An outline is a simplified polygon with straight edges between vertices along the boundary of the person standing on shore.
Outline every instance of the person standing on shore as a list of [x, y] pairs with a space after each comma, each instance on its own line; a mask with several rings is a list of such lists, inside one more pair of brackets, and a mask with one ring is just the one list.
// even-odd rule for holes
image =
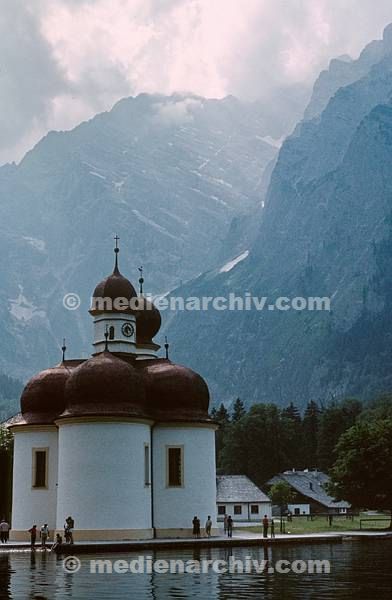
[[201, 527], [200, 520], [197, 516], [196, 519], [196, 537], [199, 538], [201, 537]]
[[49, 533], [48, 524], [46, 523], [40, 528], [41, 545], [43, 549], [46, 549], [46, 543], [48, 539], [49, 535]]
[[195, 515], [192, 521], [193, 529], [193, 537], [196, 538], [197, 536], [198, 523], [198, 519], [196, 515]]
[[0, 535], [1, 543], [7, 543], [9, 536], [10, 525], [9, 525], [7, 521], [3, 518], [0, 523]]
[[65, 542], [71, 544], [75, 543], [74, 542], [73, 535], [74, 525], [74, 521], [72, 517], [69, 515], [66, 519], [64, 526], [64, 532]]
[[275, 531], [274, 520], [275, 519], [271, 518], [270, 529], [271, 534], [271, 538], [275, 538]]
[[69, 516], [67, 520], [69, 526], [69, 530], [70, 544], [73, 544], [74, 542], [73, 534], [75, 526], [75, 523], [73, 518], [71, 517], [73, 516]]
[[37, 526], [34, 524], [28, 531], [30, 534], [31, 549], [34, 550], [35, 550], [35, 546], [37, 531]]
[[225, 536], [227, 532], [227, 528], [228, 516], [226, 513], [224, 516], [224, 522], [223, 520], [224, 528], [224, 534]]
[[231, 538], [232, 537], [233, 525], [233, 520], [231, 516], [229, 514], [227, 521], [227, 536]]
[[206, 531], [206, 533], [207, 537], [211, 537], [211, 534], [212, 522], [210, 514], [207, 519], [205, 527]]
[[70, 535], [69, 526], [67, 520], [66, 520], [64, 524], [64, 535], [65, 543], [70, 543]]
[[264, 515], [264, 517], [262, 521], [263, 531], [263, 538], [268, 538], [268, 534], [269, 522], [267, 515]]

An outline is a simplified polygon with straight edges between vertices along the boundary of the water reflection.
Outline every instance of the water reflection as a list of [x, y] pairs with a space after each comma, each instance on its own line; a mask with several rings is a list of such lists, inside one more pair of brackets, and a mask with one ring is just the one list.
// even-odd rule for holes
[[8, 554], [0, 554], [0, 598], [8, 599], [10, 597], [9, 594], [11, 578], [11, 570], [10, 559]]
[[38, 552], [32, 553], [20, 552], [0, 553], [0, 600], [50, 600], [74, 598], [84, 600], [121, 600], [126, 599], [149, 600], [187, 599], [206, 600], [250, 600], [255, 599], [278, 600], [311, 600], [315, 598], [323, 600], [354, 598], [363, 600], [391, 598], [392, 580], [390, 569], [392, 562], [392, 540], [379, 540], [334, 544], [264, 547], [180, 550], [174, 551], [144, 552], [155, 559], [180, 559], [188, 561], [242, 559], [249, 557], [258, 561], [265, 560], [271, 568], [279, 560], [292, 560], [327, 559], [331, 561], [332, 574], [278, 574], [266, 570], [262, 573], [217, 574], [211, 568], [208, 573], [164, 574], [115, 574], [95, 574], [89, 572], [89, 560], [97, 558], [128, 561], [139, 558], [137, 553], [81, 556], [82, 567], [79, 573], [66, 573], [63, 568], [62, 558], [49, 553]]

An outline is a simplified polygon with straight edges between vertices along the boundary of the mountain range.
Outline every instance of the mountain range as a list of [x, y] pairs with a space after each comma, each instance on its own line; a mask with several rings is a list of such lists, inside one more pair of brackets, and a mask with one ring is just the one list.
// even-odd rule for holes
[[[69, 132], [51, 132], [34, 147], [18, 165], [12, 164], [0, 167], [0, 260], [2, 279], [0, 293], [0, 372], [24, 379], [39, 369], [58, 362], [62, 338], [66, 336], [69, 356], [88, 356], [91, 351], [91, 322], [88, 312], [90, 297], [96, 283], [113, 270], [113, 235], [120, 235], [120, 265], [123, 272], [137, 283], [138, 267], [143, 265], [147, 292], [163, 293], [225, 259], [227, 249], [239, 244], [234, 221], [237, 217], [250, 236], [258, 233], [246, 215], [260, 212], [262, 203], [263, 171], [276, 155], [278, 147], [269, 139], [258, 103], [244, 103], [232, 97], [217, 100], [181, 95], [166, 96], [143, 94], [117, 102], [111, 111], [99, 115]], [[79, 311], [65, 311], [62, 299], [66, 293], [77, 293], [83, 302]]]
[[[284, 406], [292, 401], [302, 408], [311, 399], [324, 403], [335, 398], [354, 396], [365, 399], [392, 388], [391, 313], [392, 199], [392, 29], [389, 25], [384, 34], [384, 38], [365, 49], [356, 61], [333, 61], [328, 71], [321, 74], [304, 118], [283, 144], [271, 177], [264, 209], [255, 241], [228, 268], [215, 269], [188, 283], [174, 294], [188, 296], [227, 296], [230, 292], [241, 296], [247, 292], [273, 300], [279, 297], [328, 297], [331, 301], [331, 311], [224, 311], [184, 312], [174, 315], [167, 325], [167, 333], [172, 341], [176, 356], [203, 372], [214, 391], [214, 396], [229, 403], [239, 396], [248, 404], [271, 401]], [[189, 340], [194, 340], [198, 351], [194, 352]]]
[[[245, 403], [274, 402], [284, 407], [292, 401], [302, 408], [311, 398], [321, 403], [345, 396], [366, 398], [392, 388], [391, 355], [392, 328], [389, 317], [391, 306], [392, 198], [392, 26], [387, 27], [382, 40], [371, 42], [356, 60], [345, 57], [334, 59], [317, 80], [303, 118], [281, 146], [270, 137], [259, 105], [229, 97], [216, 101], [189, 95], [146, 95], [122, 100], [111, 109], [69, 132], [50, 132], [19, 164], [0, 167], [0, 257], [3, 281], [0, 293], [0, 372], [24, 379], [35, 371], [58, 361], [62, 337], [66, 336], [71, 357], [90, 353], [91, 325], [87, 311], [92, 288], [112, 267], [111, 237], [117, 232], [121, 239], [121, 270], [135, 282], [139, 265], [144, 267], [147, 292], [186, 297], [206, 297], [250, 294], [259, 297], [330, 297], [330, 311], [222, 310], [164, 312], [161, 335], [169, 335], [172, 359], [192, 366], [208, 380], [215, 405], [241, 397]], [[64, 294], [75, 291], [83, 302], [79, 311], [66, 311], [62, 303]]]

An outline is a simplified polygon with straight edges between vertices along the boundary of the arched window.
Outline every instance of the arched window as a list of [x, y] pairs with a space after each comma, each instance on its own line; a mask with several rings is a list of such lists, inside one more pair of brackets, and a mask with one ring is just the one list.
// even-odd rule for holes
[[110, 326], [109, 331], [109, 338], [110, 340], [114, 340], [115, 334], [115, 330], [114, 326]]

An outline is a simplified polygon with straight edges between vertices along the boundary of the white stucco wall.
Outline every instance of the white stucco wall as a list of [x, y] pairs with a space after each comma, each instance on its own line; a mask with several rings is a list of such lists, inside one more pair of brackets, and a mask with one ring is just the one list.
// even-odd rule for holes
[[[152, 349], [142, 345], [143, 344], [138, 344], [140, 345], [135, 346], [134, 352], [136, 355], [136, 360], [149, 360], [157, 358], [157, 350]], [[160, 348], [159, 346], [158, 349]]]
[[[196, 514], [200, 519], [203, 528], [208, 515], [212, 518], [214, 528], [216, 524], [216, 479], [215, 456], [215, 431], [211, 428], [183, 426], [171, 426], [157, 425], [153, 430], [154, 520], [154, 524], [157, 529], [179, 529], [192, 527], [192, 519]], [[177, 488], [167, 487], [167, 477], [166, 450], [167, 446], [184, 446], [184, 486]]]
[[[260, 522], [265, 514], [270, 519], [272, 515], [272, 507], [271, 503], [263, 502], [258, 502], [246, 503], [239, 501], [237, 502], [219, 502], [216, 506], [225, 506], [225, 511], [227, 515], [231, 515], [234, 521], [241, 522], [253, 521]], [[251, 514], [251, 506], [256, 504], [259, 508], [259, 514]], [[240, 515], [234, 513], [234, 506], [241, 506], [242, 510]], [[224, 518], [224, 515], [218, 515], [218, 522], [223, 522]]]
[[71, 515], [75, 521], [75, 530], [113, 529], [151, 529], [151, 510], [150, 487], [145, 485], [144, 460], [145, 444], [150, 444], [150, 425], [141, 423], [111, 422], [92, 422], [87, 423], [59, 424], [59, 466], [58, 491], [57, 528], [62, 529], [66, 516]]
[[310, 505], [308, 504], [288, 504], [288, 511], [295, 515], [295, 510], [298, 509], [300, 515], [304, 514], [309, 515], [310, 513]]
[[[53, 531], [56, 520], [57, 477], [58, 455], [58, 438], [56, 430], [48, 431], [27, 431], [15, 430], [14, 435], [13, 501], [12, 512], [12, 530], [26, 532], [34, 524], [40, 526], [44, 523], [48, 523], [49, 529]], [[46, 489], [33, 489], [33, 448], [48, 448], [48, 485]]]

